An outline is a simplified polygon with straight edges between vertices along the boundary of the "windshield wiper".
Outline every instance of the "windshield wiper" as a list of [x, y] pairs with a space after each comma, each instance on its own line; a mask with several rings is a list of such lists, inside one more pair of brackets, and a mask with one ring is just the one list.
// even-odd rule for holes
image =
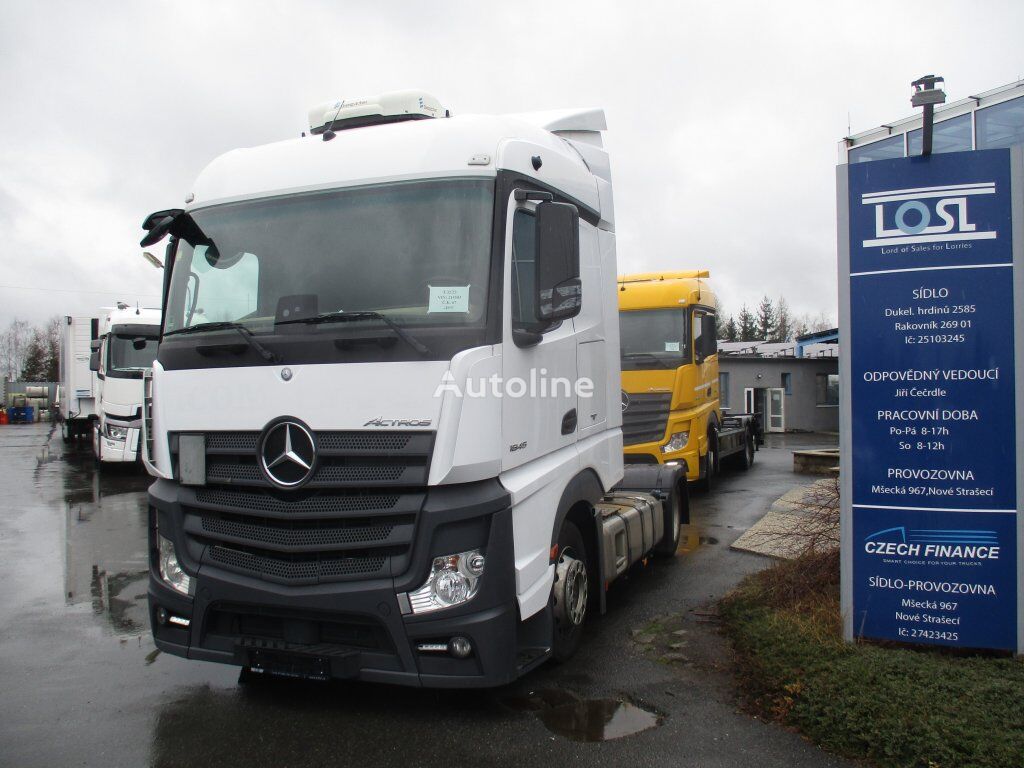
[[655, 354], [646, 352], [628, 352], [622, 354], [622, 359], [641, 358], [649, 359], [658, 363], [661, 368], [668, 368], [670, 367], [667, 362], [656, 356]]
[[218, 321], [199, 324], [166, 332], [163, 336], [182, 335], [206, 331], [227, 330], [235, 330], [243, 337], [250, 347], [256, 351], [265, 361], [274, 363], [279, 360], [278, 355], [264, 347], [247, 327], [239, 323], [231, 321]]
[[299, 323], [310, 324], [319, 324], [337, 322], [346, 322], [373, 319], [382, 321], [400, 338], [422, 355], [430, 354], [431, 350], [390, 318], [382, 313], [375, 311], [363, 311], [345, 312], [341, 311], [316, 315], [311, 317], [280, 321], [278, 325]]

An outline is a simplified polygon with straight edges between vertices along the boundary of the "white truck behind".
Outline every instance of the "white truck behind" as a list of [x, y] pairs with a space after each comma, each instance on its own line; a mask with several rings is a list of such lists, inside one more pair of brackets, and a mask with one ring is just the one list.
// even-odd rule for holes
[[157, 309], [132, 307], [120, 302], [117, 307], [103, 309], [99, 318], [98, 338], [93, 341], [93, 351], [89, 364], [96, 377], [95, 388], [95, 416], [92, 426], [92, 449], [98, 465], [102, 467], [104, 463], [133, 463], [141, 459], [143, 376], [151, 369], [159, 341], [161, 310]]

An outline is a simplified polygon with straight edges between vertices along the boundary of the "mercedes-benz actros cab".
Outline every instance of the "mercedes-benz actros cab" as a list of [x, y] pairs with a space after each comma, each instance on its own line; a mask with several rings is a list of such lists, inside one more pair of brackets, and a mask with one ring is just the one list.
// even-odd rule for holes
[[609, 158], [602, 145], [603, 111], [581, 110], [511, 116], [452, 116], [427, 93], [403, 92], [374, 98], [331, 102], [311, 110], [309, 136], [223, 154], [201, 173], [182, 208], [157, 212], [146, 219], [144, 247], [168, 236], [161, 344], [145, 390], [145, 456], [150, 473], [150, 614], [157, 648], [179, 656], [238, 665], [247, 677], [260, 673], [444, 687], [501, 685], [551, 658], [566, 659], [578, 646], [586, 619], [603, 611], [607, 584], [652, 553], [674, 553], [686, 504], [685, 477], [669, 466], [635, 468], [624, 481], [614, 223]]
[[746, 469], [752, 465], [760, 438], [754, 418], [747, 414], [723, 414], [720, 403], [716, 311], [716, 297], [708, 281], [708, 270], [645, 273], [620, 276], [618, 290], [620, 316], [623, 422], [626, 462], [632, 465], [660, 465], [680, 466], [690, 482], [709, 489], [724, 460]]
[[120, 301], [116, 307], [102, 309], [98, 322], [98, 336], [91, 344], [90, 369], [95, 373], [96, 405], [92, 426], [92, 451], [99, 467], [105, 463], [135, 463], [141, 459], [142, 429], [143, 377], [152, 367], [159, 341], [161, 309], [133, 307]]

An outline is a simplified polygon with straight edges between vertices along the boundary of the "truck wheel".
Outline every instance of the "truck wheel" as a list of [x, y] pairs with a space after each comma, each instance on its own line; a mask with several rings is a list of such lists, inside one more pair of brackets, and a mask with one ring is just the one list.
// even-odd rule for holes
[[686, 491], [685, 480], [682, 480], [678, 486], [674, 488], [667, 498], [663, 500], [664, 520], [664, 537], [654, 546], [654, 553], [659, 556], [664, 557], [674, 556], [678, 548], [683, 518], [685, 495]]
[[748, 470], [754, 462], [755, 452], [754, 435], [749, 430], [746, 434], [744, 444], [744, 450], [737, 460], [737, 464], [741, 470]]
[[98, 471], [102, 471], [102, 437], [97, 427], [94, 427], [92, 431], [91, 441], [90, 439], [95, 466]]
[[552, 596], [554, 619], [552, 653], [554, 659], [561, 662], [569, 659], [579, 647], [583, 633], [589, 599], [590, 576], [587, 569], [587, 554], [582, 536], [575, 524], [566, 520], [558, 536], [558, 554]]
[[708, 449], [703, 461], [704, 468], [703, 477], [697, 484], [700, 490], [709, 493], [713, 485], [713, 477], [718, 474], [719, 468], [718, 452], [717, 431], [710, 427], [707, 434]]

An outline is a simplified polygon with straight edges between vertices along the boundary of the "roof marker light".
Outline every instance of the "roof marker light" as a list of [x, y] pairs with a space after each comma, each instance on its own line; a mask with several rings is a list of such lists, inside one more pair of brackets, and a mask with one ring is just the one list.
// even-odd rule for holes
[[436, 98], [424, 92], [411, 90], [386, 93], [374, 97], [336, 100], [315, 106], [309, 112], [310, 133], [315, 134], [328, 134], [337, 130], [395, 122], [432, 118], [448, 117], [449, 113]]

